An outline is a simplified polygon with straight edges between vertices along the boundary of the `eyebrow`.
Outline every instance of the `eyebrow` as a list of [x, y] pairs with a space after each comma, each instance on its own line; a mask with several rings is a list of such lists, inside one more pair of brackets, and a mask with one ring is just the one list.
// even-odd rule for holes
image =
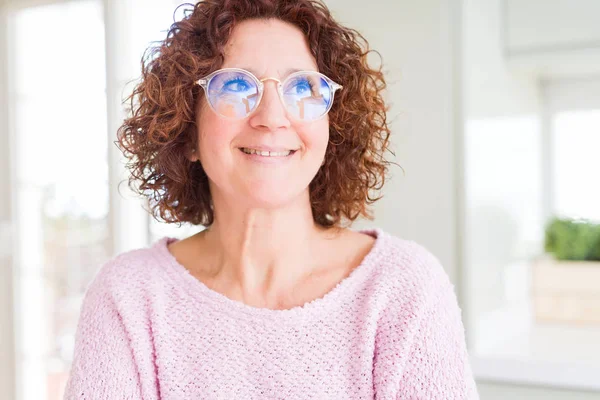
[[[282, 78], [284, 78], [296, 72], [305, 71], [310, 71], [319, 72], [312, 68], [308, 69], [289, 68], [291, 69], [286, 70], [284, 74], [283, 73]], [[252, 68], [245, 67], [241, 67], [241, 68], [250, 72], [255, 76], [260, 79], [261, 79], [258, 75], [258, 73]]]
[[301, 71], [306, 71], [306, 69], [300, 69], [292, 68], [287, 70], [284, 75], [286, 77], [292, 74], [293, 73]]

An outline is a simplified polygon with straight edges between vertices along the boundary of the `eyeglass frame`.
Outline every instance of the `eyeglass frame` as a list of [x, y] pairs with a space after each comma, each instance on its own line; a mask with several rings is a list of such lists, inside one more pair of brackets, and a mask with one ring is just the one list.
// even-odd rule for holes
[[[203, 88], [204, 92], [207, 97], [207, 102], [210, 108], [219, 116], [227, 119], [236, 120], [242, 120], [253, 114], [260, 107], [264, 92], [264, 82], [270, 80], [277, 82], [277, 90], [281, 102], [287, 114], [300, 121], [306, 121], [310, 122], [319, 120], [328, 114], [332, 107], [336, 91], [344, 87], [325, 75], [317, 71], [305, 70], [297, 71], [289, 75], [282, 81], [274, 77], [268, 77], [261, 79], [257, 78], [254, 74], [247, 70], [240, 68], [231, 68], [224, 68], [216, 70], [202, 78], [198, 79], [195, 83]], [[240, 72], [248, 74], [254, 81], [258, 89], [258, 99], [254, 108], [243, 117], [239, 118], [226, 116], [216, 111], [208, 97], [208, 87], [212, 78], [223, 71], [232, 72]], [[296, 76], [307, 73], [317, 74], [327, 83], [331, 91], [331, 99], [325, 112], [317, 118], [310, 120], [303, 120], [290, 115], [283, 97], [283, 83]]]

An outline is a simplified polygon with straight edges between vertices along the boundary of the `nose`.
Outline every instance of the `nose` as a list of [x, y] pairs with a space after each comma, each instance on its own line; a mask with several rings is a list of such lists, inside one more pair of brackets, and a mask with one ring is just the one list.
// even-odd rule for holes
[[262, 98], [258, 107], [251, 116], [250, 123], [255, 128], [264, 130], [275, 131], [282, 128], [288, 128], [290, 125], [290, 121], [278, 93], [278, 81], [270, 79], [264, 81], [264, 88]]

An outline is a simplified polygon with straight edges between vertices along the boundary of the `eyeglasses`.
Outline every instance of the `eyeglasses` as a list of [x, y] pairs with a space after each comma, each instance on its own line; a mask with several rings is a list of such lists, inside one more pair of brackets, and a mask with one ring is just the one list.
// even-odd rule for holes
[[294, 118], [303, 121], [312, 121], [320, 118], [327, 114], [331, 108], [335, 92], [343, 87], [317, 71], [301, 71], [291, 74], [282, 81], [275, 78], [265, 78], [260, 80], [247, 70], [236, 68], [225, 68], [216, 71], [195, 82], [204, 89], [209, 105], [217, 114], [227, 118], [236, 119], [243, 119], [249, 115], [258, 108], [264, 91], [264, 82], [268, 80], [276, 81], [280, 98], [288, 114]]

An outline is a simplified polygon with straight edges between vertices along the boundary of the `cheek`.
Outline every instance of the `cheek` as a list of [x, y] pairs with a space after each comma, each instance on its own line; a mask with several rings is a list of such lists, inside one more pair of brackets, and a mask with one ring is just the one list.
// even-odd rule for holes
[[220, 118], [209, 109], [201, 110], [200, 115], [197, 120], [198, 132], [198, 142], [201, 158], [218, 158], [217, 155], [225, 151], [229, 151], [230, 144], [238, 129], [237, 125]]
[[322, 157], [325, 153], [329, 139], [329, 126], [328, 121], [326, 119], [318, 121], [306, 126], [301, 126], [296, 129], [308, 151], [316, 157]]

